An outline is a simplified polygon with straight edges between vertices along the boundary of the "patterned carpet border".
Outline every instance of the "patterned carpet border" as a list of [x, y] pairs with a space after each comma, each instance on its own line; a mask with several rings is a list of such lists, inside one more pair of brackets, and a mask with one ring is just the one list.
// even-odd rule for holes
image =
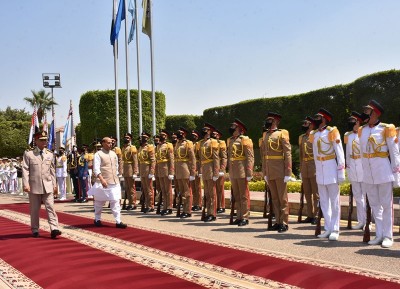
[[26, 276], [15, 268], [0, 258], [0, 288], [4, 288], [3, 285], [8, 287], [5, 288], [15, 288], [18, 289], [24, 288], [25, 289], [39, 289], [43, 288], [41, 287]]

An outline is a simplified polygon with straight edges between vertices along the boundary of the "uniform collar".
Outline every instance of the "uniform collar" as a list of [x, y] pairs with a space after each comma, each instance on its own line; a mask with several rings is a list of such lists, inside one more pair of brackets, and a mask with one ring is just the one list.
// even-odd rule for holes
[[377, 126], [380, 122], [380, 120], [377, 120], [377, 122], [371, 125], [370, 123], [369, 126], [371, 128]]

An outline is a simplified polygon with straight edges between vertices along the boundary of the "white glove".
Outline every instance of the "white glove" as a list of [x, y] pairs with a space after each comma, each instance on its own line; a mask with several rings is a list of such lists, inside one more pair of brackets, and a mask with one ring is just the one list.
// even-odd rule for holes
[[154, 176], [155, 175], [149, 174], [148, 177], [150, 179], [152, 179]]
[[81, 178], [84, 180], [86, 180], [86, 177]]
[[218, 180], [219, 177], [217, 177], [213, 176], [212, 179], [214, 182]]
[[226, 174], [223, 172], [219, 172], [219, 176], [224, 176]]
[[251, 181], [252, 177], [250, 176], [248, 177], [246, 177], [247, 182]]
[[137, 177], [137, 175], [135, 174], [131, 176], [133, 177], [131, 178], [136, 179]]
[[171, 180], [175, 179], [174, 178], [174, 175], [168, 175], [168, 179]]
[[195, 177], [193, 176], [189, 176], [189, 181], [194, 181], [195, 179]]
[[285, 184], [286, 183], [291, 180], [291, 177], [289, 176], [285, 176], [284, 179]]

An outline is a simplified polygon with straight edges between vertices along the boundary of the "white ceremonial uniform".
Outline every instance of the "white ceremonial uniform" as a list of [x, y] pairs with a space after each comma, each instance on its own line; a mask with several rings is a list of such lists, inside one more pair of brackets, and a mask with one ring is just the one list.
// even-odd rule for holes
[[66, 198], [66, 178], [68, 174], [67, 173], [67, 157], [63, 155], [61, 156], [56, 157], [56, 177], [58, 186], [58, 190], [60, 195], [60, 200], [65, 200]]
[[375, 219], [376, 229], [376, 238], [387, 238], [392, 239], [393, 235], [393, 187], [399, 187], [400, 183], [400, 158], [395, 127], [391, 124], [379, 123], [371, 128], [368, 124], [359, 128], [359, 133], [363, 170], [363, 181], [366, 187], [368, 199]]
[[[121, 193], [121, 187], [119, 183], [113, 184], [107, 184], [107, 188], [103, 188], [102, 184], [98, 178], [96, 178], [96, 182], [88, 192], [88, 196], [94, 196], [95, 217], [95, 221], [100, 221], [101, 217], [102, 209], [106, 201], [110, 201], [110, 208], [117, 224], [121, 222], [121, 215], [120, 213], [121, 209], [120, 205]], [[99, 175], [101, 172], [100, 168], [101, 166], [101, 159], [98, 151], [94, 154], [93, 167], [93, 172], [95, 176]], [[116, 177], [118, 174], [118, 158], [116, 154], [111, 149], [109, 152], [110, 158], [115, 167], [114, 166], [113, 170]]]
[[350, 182], [351, 182], [353, 195], [355, 199], [356, 203], [357, 215], [357, 219], [360, 224], [366, 224], [366, 190], [365, 186], [363, 182], [363, 171], [361, 155], [359, 138], [357, 133], [351, 131], [345, 133], [344, 140], [345, 145], [346, 143], [346, 161], [347, 175]]
[[316, 180], [320, 197], [320, 205], [323, 213], [324, 221], [324, 227], [327, 232], [338, 232], [340, 228], [340, 194], [339, 183], [345, 180], [345, 160], [344, 153], [339, 133], [336, 127], [327, 126], [324, 130], [315, 130], [310, 133], [310, 141], [313, 145], [314, 159], [316, 167]]
[[9, 187], [9, 191], [12, 193], [10, 194], [15, 194], [18, 190], [17, 170], [13, 164], [11, 167], [10, 165], [10, 172]]

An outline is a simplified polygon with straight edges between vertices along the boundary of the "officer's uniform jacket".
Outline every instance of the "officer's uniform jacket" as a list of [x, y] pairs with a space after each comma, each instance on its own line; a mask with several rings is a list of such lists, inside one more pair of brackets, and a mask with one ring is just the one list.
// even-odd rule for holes
[[138, 175], [139, 168], [138, 167], [138, 152], [135, 146], [131, 144], [126, 145], [128, 146], [123, 146], [122, 149], [122, 153], [123, 173], [123, 177], [131, 177], [134, 175]]
[[175, 179], [189, 179], [189, 176], [194, 176], [196, 171], [196, 160], [194, 152], [193, 142], [186, 139], [182, 139], [177, 141], [174, 148], [175, 173]]
[[71, 152], [68, 156], [67, 164], [67, 168], [70, 173], [72, 172], [75, 173], [77, 172], [78, 156], [76, 152]]
[[262, 135], [264, 135], [262, 144], [263, 160], [263, 172], [264, 176], [267, 176], [268, 180], [282, 179], [286, 176], [291, 176], [292, 170], [291, 147], [289, 140], [289, 134], [287, 130], [282, 130], [278, 129], [273, 131], [269, 130]]
[[118, 174], [121, 175], [122, 175], [123, 171], [122, 156], [122, 152], [120, 148], [116, 146], [112, 150], [116, 153], [118, 160]]
[[397, 145], [398, 141], [395, 128], [392, 124], [379, 123], [372, 127], [367, 124], [359, 128], [358, 134], [360, 139], [361, 152], [362, 156], [363, 174], [364, 172], [363, 182], [370, 184], [380, 184], [390, 182], [395, 182], [397, 185], [399, 181], [400, 163], [399, 149]]
[[207, 140], [203, 139], [196, 143], [197, 147], [196, 151], [198, 152], [199, 156], [198, 156], [200, 163], [200, 174], [202, 174], [202, 180], [209, 180], [215, 177], [219, 177], [220, 166], [219, 149], [219, 144], [216, 139], [208, 138]]
[[227, 145], [228, 149], [227, 153], [228, 159], [228, 164], [229, 174], [230, 178], [244, 178], [253, 176], [254, 162], [254, 158], [253, 141], [247, 136], [241, 135], [237, 137], [233, 136], [227, 139]]
[[327, 126], [324, 130], [313, 130], [310, 134], [309, 139], [313, 144], [314, 159], [316, 167], [316, 180], [318, 185], [326, 185], [338, 183], [338, 178], [345, 179], [345, 158], [342, 144], [339, 132], [336, 127]]
[[316, 173], [316, 171], [314, 157], [312, 144], [309, 139], [309, 135], [305, 134], [301, 134], [299, 137], [299, 149], [300, 165], [300, 169], [301, 177], [304, 178], [310, 178], [315, 177]]
[[65, 155], [61, 155], [61, 156], [56, 157], [56, 177], [67, 177], [67, 158]]
[[138, 154], [139, 168], [139, 172], [141, 177], [148, 177], [148, 175], [154, 175], [155, 173], [155, 166], [156, 162], [155, 155], [155, 150], [154, 145], [150, 144], [146, 144], [145, 146], [140, 146], [139, 149]]
[[224, 172], [225, 173], [227, 165], [227, 149], [226, 142], [223, 140], [218, 140], [219, 146], [219, 150], [220, 168], [220, 172]]
[[42, 160], [39, 149], [35, 148], [34, 150], [25, 152], [23, 158], [23, 163], [22, 167], [23, 173], [23, 186], [29, 185], [30, 189], [30, 193], [34, 194], [38, 194], [53, 193], [53, 191], [56, 186], [55, 170], [53, 153], [45, 148], [43, 150], [43, 160]]
[[82, 153], [78, 158], [78, 177], [81, 178], [87, 178], [88, 176], [88, 166], [87, 155], [86, 153]]
[[345, 133], [344, 138], [344, 142], [346, 146], [346, 152], [345, 150], [346, 159], [346, 163], [347, 173], [348, 179], [352, 182], [363, 182], [363, 167], [362, 163], [360, 145], [360, 141], [357, 133], [350, 131]]
[[158, 144], [156, 150], [156, 166], [157, 176], [160, 177], [166, 177], [169, 175], [174, 175], [175, 168], [174, 167], [174, 151], [172, 143], [167, 142], [163, 142]]

